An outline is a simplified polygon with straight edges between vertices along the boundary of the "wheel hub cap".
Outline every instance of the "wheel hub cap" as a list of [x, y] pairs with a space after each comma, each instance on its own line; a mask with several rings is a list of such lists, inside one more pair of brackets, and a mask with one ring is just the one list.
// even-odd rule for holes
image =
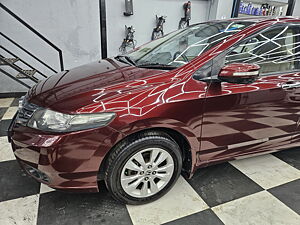
[[125, 164], [122, 170], [121, 179], [121, 185], [124, 191], [129, 195], [133, 197], [142, 198], [151, 196], [157, 193], [165, 187], [168, 183], [172, 177], [174, 170], [174, 162], [172, 157], [166, 150], [159, 148], [148, 148], [137, 153], [132, 156]]

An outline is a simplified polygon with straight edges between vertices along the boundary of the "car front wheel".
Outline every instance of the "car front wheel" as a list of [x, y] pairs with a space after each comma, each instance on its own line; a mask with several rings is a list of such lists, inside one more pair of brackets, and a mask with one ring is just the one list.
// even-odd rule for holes
[[122, 202], [128, 204], [142, 204], [150, 202], [157, 199], [166, 193], [175, 183], [181, 171], [182, 165], [182, 158], [180, 148], [176, 142], [168, 135], [161, 132], [151, 131], [149, 132], [142, 133], [124, 140], [113, 149], [108, 159], [105, 177], [105, 181], [108, 188], [113, 197]]

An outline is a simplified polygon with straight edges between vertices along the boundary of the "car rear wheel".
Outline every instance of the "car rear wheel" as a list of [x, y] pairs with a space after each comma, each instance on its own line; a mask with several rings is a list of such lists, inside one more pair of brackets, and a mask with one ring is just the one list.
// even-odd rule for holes
[[123, 141], [115, 147], [109, 157], [105, 174], [105, 180], [107, 187], [114, 198], [126, 204], [142, 204], [150, 202], [157, 199], [167, 193], [176, 181], [181, 171], [182, 165], [182, 158], [180, 148], [176, 142], [168, 135], [161, 132], [152, 131], [136, 135]]

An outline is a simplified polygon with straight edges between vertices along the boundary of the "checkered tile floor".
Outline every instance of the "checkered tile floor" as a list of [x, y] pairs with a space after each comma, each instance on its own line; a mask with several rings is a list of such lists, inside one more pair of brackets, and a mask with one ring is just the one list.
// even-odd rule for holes
[[300, 225], [300, 148], [221, 164], [201, 169], [197, 172], [191, 180], [186, 180], [181, 176], [173, 189], [165, 196], [157, 201], [146, 205], [138, 206], [127, 206], [119, 204], [110, 197], [104, 185], [100, 183], [102, 192], [94, 194], [72, 194], [55, 191], [36, 182], [21, 171], [13, 155], [6, 137], [6, 130], [17, 108], [17, 100], [10, 98], [0, 99], [0, 224], [6, 225], [11, 224], [45, 225], [58, 224], [103, 224], [118, 225], [132, 224], [136, 225], [159, 224], [219, 225], [223, 224], [228, 225], [275, 225], [279, 224], [290, 225]]

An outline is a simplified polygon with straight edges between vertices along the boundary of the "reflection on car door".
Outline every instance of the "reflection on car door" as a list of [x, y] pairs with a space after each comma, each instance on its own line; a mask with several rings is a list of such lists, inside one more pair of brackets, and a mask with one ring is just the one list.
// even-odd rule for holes
[[262, 75], [260, 79], [251, 84], [212, 83], [209, 88], [205, 105], [201, 138], [200, 161], [213, 160], [218, 160], [230, 156], [233, 158], [247, 154], [263, 151], [273, 151], [299, 145], [299, 122], [300, 100], [299, 96], [300, 88], [300, 68], [299, 64], [300, 52], [300, 39], [299, 24], [292, 24], [274, 28], [270, 28], [266, 31], [257, 35], [246, 42], [242, 43], [227, 55], [224, 63], [229, 64], [235, 62], [255, 63], [260, 65]]

